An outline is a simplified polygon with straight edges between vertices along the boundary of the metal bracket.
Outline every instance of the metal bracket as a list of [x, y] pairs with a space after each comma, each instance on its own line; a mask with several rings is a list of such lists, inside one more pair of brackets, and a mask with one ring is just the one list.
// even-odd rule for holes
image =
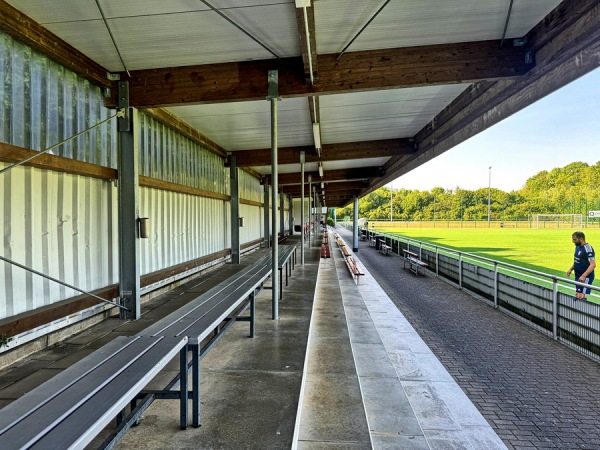
[[278, 92], [278, 70], [268, 70], [268, 94], [266, 98], [268, 100], [276, 99], [280, 100]]
[[532, 51], [527, 51], [525, 54], [525, 63], [528, 64], [534, 64], [534, 55]]
[[131, 124], [129, 110], [129, 85], [128, 81], [118, 82], [118, 101], [117, 105], [120, 110], [124, 111], [124, 116], [118, 118], [118, 131], [123, 132], [127, 132], [131, 130]]
[[513, 40], [513, 46], [516, 47], [520, 47], [524, 46], [527, 42], [527, 36], [523, 36], [525, 37], [514, 39]]

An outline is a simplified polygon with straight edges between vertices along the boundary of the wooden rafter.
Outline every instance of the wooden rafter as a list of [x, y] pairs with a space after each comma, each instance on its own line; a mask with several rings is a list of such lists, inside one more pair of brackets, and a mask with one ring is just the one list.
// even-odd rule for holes
[[[329, 182], [356, 180], [362, 180], [381, 176], [384, 174], [382, 167], [365, 167], [358, 169], [350, 169], [328, 170], [324, 172], [324, 176], [320, 177], [318, 172], [305, 172], [305, 182], [308, 183], [308, 176], [311, 176], [312, 183]], [[292, 185], [301, 183], [300, 173], [288, 173], [286, 174], [279, 174], [278, 179], [279, 185]], [[270, 175], [267, 179], [270, 185]]]
[[[361, 159], [368, 158], [388, 157], [393, 156], [411, 154], [415, 152], [414, 143], [406, 139], [390, 139], [382, 140], [334, 144], [323, 144], [321, 159], [314, 152], [314, 146], [287, 147], [278, 149], [278, 164], [296, 164], [300, 162], [300, 152], [304, 150], [306, 163]], [[238, 167], [267, 166], [271, 164], [271, 149], [260, 149], [258, 150], [244, 150], [232, 152], [236, 157], [236, 163]]]
[[[359, 191], [364, 189], [369, 186], [365, 179], [356, 181], [334, 182], [329, 182], [325, 183], [325, 191], [329, 193], [330, 192], [341, 192], [358, 190]], [[301, 188], [299, 184], [297, 185], [287, 185], [283, 187], [283, 192], [287, 194], [291, 195], [295, 197], [300, 196], [301, 192]], [[305, 196], [307, 191], [305, 186]], [[320, 187], [320, 181], [319, 183], [319, 189]]]
[[[312, 86], [305, 81], [302, 57], [286, 58], [279, 60], [265, 60], [146, 70], [132, 71], [130, 82], [130, 104], [139, 107], [210, 103], [237, 101], [263, 100], [266, 92], [265, 81], [268, 70], [279, 69], [279, 93], [281, 97], [294, 97], [429, 85], [471, 82], [488, 79], [515, 78], [525, 73], [534, 66], [525, 62], [525, 50], [520, 47], [505, 46], [501, 48], [498, 41], [485, 41], [354, 52], [348, 53], [338, 61], [335, 55], [319, 55], [319, 80]], [[121, 78], [127, 78], [124, 72]]]

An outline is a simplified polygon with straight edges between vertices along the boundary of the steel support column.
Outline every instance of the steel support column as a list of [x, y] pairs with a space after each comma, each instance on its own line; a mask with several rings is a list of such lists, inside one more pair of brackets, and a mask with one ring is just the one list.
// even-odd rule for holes
[[305, 179], [304, 181], [305, 173], [304, 175], [305, 167], [305, 152], [301, 150], [300, 154], [301, 176], [301, 199], [300, 206], [301, 210], [300, 214], [301, 230], [301, 264], [304, 265], [305, 253], [305, 247], [304, 249], [305, 239], [304, 227], [305, 225], [305, 202], [304, 187]]
[[354, 196], [354, 204], [353, 225], [353, 252], [357, 252], [359, 250], [358, 245], [358, 196]]
[[294, 211], [293, 206], [293, 201], [291, 196], [288, 196], [288, 202], [289, 206], [288, 215], [289, 224], [288, 222], [289, 228], [289, 235], [292, 236], [294, 231], [294, 226], [293, 215]]
[[278, 263], [278, 216], [277, 212], [278, 181], [278, 103], [279, 98], [278, 89], [278, 70], [268, 70], [268, 94], [267, 98], [271, 104], [271, 174], [272, 184], [271, 188], [272, 208], [271, 214], [272, 218], [271, 228], [272, 232], [272, 272], [271, 276], [272, 284], [272, 320], [279, 320], [278, 306], [279, 296], [279, 284], [277, 283]]
[[282, 188], [280, 188], [279, 199], [279, 218], [280, 224], [279, 231], [282, 238], [284, 237], [285, 233], [285, 199]]
[[265, 178], [263, 188], [264, 186], [264, 247], [269, 249], [270, 243], [270, 215], [269, 192], [269, 185]]
[[119, 258], [119, 288], [120, 302], [127, 310], [121, 310], [121, 319], [140, 319], [140, 273], [138, 223], [138, 153], [137, 144], [134, 133], [134, 116], [136, 112], [129, 108], [129, 91], [128, 82], [119, 82], [119, 108], [128, 110], [126, 116], [118, 119], [119, 144], [118, 175]]
[[240, 243], [239, 220], [239, 184], [237, 163], [235, 155], [230, 155], [230, 213], [231, 221], [230, 225], [231, 247], [231, 264], [240, 264]]
[[308, 175], [308, 212], [309, 210], [308, 216], [309, 232], [308, 241], [309, 249], [311, 246], [312, 224], [312, 216], [313, 212], [312, 205], [312, 182], [311, 184], [312, 179], [311, 175]]

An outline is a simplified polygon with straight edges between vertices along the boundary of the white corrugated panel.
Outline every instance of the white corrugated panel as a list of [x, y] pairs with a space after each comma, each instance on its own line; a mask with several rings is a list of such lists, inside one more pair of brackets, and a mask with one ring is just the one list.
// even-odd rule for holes
[[244, 171], [238, 170], [239, 176], [238, 182], [239, 198], [242, 199], [255, 201], [263, 203], [264, 198], [264, 187], [260, 184], [260, 180]]
[[[232, 151], [237, 150], [271, 148], [271, 102], [266, 101], [260, 101], [169, 107], [168, 110], [226, 149]], [[288, 98], [278, 102], [278, 145], [282, 147], [314, 144], [310, 114], [307, 98]]]
[[140, 175], [146, 176], [209, 191], [223, 194], [229, 191], [225, 181], [230, 175], [223, 170], [224, 162], [223, 158], [213, 153], [161, 123], [144, 114], [138, 114], [139, 122], [139, 157]]
[[201, 197], [148, 188], [140, 188], [139, 199], [140, 217], [149, 217], [151, 234], [150, 238], [140, 240], [141, 260], [141, 275], [150, 273], [223, 250], [225, 247], [227, 231], [225, 220], [225, 210], [229, 208], [229, 204], [220, 200]]
[[260, 207], [242, 204], [240, 206], [240, 217], [244, 217], [244, 226], [239, 228], [240, 232], [240, 244], [242, 244], [256, 240], [261, 238], [263, 234], [263, 230], [262, 226], [263, 220], [262, 215], [264, 210]]
[[[0, 118], [0, 142], [6, 143], [35, 150], [44, 150], [114, 115], [114, 111], [104, 108], [102, 90], [85, 80], [4, 34], [0, 33], [0, 103], [2, 107]], [[117, 143], [116, 118], [83, 135], [52, 150], [53, 154], [110, 167], [116, 167]]]
[[[403, 0], [390, 2], [349, 47], [347, 52], [378, 49], [501, 39], [509, 7], [510, 0]], [[384, 3], [380, 0], [366, 0], [358, 2], [347, 0], [315, 1], [315, 12], [317, 43], [318, 53], [340, 53]], [[515, 0], [507, 32], [507, 37], [522, 37], [546, 15], [559, 4], [561, 0]]]
[[431, 86], [345, 94], [328, 95], [320, 97], [321, 117], [321, 135], [323, 143], [340, 142], [350, 142], [408, 137], [413, 136], [453, 100], [468, 87], [468, 84], [454, 84], [443, 86]]
[[[102, 1], [101, 5], [126, 66], [131, 70], [148, 68], [165, 67], [274, 58], [272, 54], [223, 18], [200, 2], [156, 1], [130, 2]], [[35, 0], [24, 2], [12, 0], [11, 3], [67, 42], [111, 71], [122, 71], [123, 67], [119, 59], [94, 0], [79, 0], [68, 7], [56, 8], [56, 2], [48, 0]], [[294, 2], [242, 2], [238, 3], [213, 1], [214, 6], [281, 58], [300, 55]]]
[[[90, 291], [116, 282], [118, 275], [117, 189], [111, 182], [26, 167], [18, 167], [3, 174], [1, 181], [3, 194], [0, 198], [0, 227], [4, 234], [3, 256], [40, 272], [58, 279], [84, 290]], [[79, 292], [2, 262], [0, 276], [0, 317], [10, 316], [77, 295]]]

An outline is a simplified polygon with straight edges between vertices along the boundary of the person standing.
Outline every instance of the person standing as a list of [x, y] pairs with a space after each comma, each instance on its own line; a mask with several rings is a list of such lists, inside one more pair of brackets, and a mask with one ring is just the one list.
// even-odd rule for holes
[[[572, 234], [572, 241], [575, 245], [574, 262], [570, 269], [566, 273], [568, 278], [574, 270], [575, 274], [575, 280], [587, 284], [592, 284], [594, 279], [594, 270], [596, 266], [594, 250], [590, 244], [585, 242], [585, 236], [583, 232], [577, 231]], [[576, 299], [585, 299], [592, 289], [577, 285], [576, 288]]]

